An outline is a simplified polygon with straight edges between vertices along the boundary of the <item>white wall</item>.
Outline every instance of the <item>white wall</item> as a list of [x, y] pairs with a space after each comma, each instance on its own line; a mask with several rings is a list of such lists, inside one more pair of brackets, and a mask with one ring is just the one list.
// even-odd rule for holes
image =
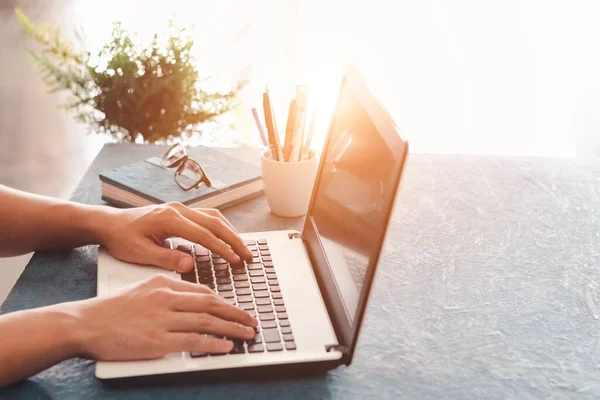
[[303, 50], [307, 53], [316, 49], [331, 62], [349, 56], [357, 59], [416, 150], [440, 152], [580, 156], [600, 156], [600, 2], [592, 0], [559, 1], [527, 0], [482, 1], [478, 0], [425, 0], [326, 2], [309, 0], [300, 2], [307, 32], [314, 37], [312, 43]]

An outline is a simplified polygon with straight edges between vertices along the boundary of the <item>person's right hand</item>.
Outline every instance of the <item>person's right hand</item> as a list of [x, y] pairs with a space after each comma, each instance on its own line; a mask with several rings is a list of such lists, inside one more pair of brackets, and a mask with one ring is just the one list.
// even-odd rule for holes
[[228, 303], [207, 287], [171, 278], [164, 275], [159, 275], [145, 281], [126, 287], [106, 297], [100, 297], [79, 302], [60, 304], [79, 321], [80, 330], [77, 335], [81, 355], [96, 360], [134, 360], [158, 358], [169, 353], [190, 351], [224, 353], [232, 351], [233, 341], [217, 338], [222, 336], [247, 340], [255, 336], [256, 319], [244, 311]]

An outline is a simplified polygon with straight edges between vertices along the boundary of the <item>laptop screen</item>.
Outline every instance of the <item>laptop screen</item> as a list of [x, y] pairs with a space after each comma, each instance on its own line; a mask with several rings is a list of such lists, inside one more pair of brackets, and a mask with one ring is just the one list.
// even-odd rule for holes
[[356, 93], [348, 84], [343, 84], [330, 128], [326, 146], [322, 156], [320, 175], [312, 199], [310, 216], [340, 296], [350, 324], [355, 324], [369, 266], [378, 257], [391, 208], [393, 203], [405, 153], [392, 150], [378, 129]]

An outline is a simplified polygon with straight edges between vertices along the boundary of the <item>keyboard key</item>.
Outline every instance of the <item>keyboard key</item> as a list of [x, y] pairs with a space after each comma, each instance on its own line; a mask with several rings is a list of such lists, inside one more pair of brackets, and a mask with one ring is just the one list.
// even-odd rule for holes
[[256, 303], [258, 306], [263, 305], [270, 305], [271, 303], [270, 299], [268, 298], [257, 298], [256, 301]]
[[261, 284], [256, 284], [252, 285], [253, 290], [256, 291], [265, 290], [267, 289], [267, 285], [263, 283], [259, 283]]
[[197, 263], [197, 269], [200, 270], [211, 270], [212, 268], [212, 266], [210, 262], [204, 262], [200, 263]]
[[238, 262], [240, 263], [232, 263], [231, 266], [232, 269], [236, 268], [241, 269], [245, 268], [245, 265], [243, 261]]
[[265, 256], [269, 256], [271, 255], [269, 251], [262, 251], [261, 250], [260, 255], [264, 257]]
[[217, 271], [216, 270], [215, 275], [217, 278], [224, 277], [228, 277], [230, 276], [229, 271], [225, 270], [220, 270], [222, 271]]
[[236, 340], [234, 340], [234, 346], [232, 350], [231, 349], [230, 354], [241, 354], [245, 353], [245, 350], [243, 342]]
[[205, 357], [209, 354], [205, 352], [190, 352], [190, 356], [194, 358], [203, 357]]
[[271, 267], [269, 268], [270, 267], [265, 267], [265, 270], [264, 268], [265, 273], [275, 273], [275, 269]]
[[254, 240], [245, 240], [244, 242], [247, 246], [251, 245], [255, 245], [256, 243], [256, 241]]
[[229, 298], [231, 299], [225, 299], [226, 302], [233, 306], [236, 306], [236, 300], [233, 298]]
[[246, 295], [250, 295], [252, 292], [250, 288], [241, 288], [236, 290], [236, 295], [239, 296]]
[[273, 310], [272, 306], [268, 305], [257, 306], [257, 311], [260, 313], [272, 313], [273, 311]]
[[213, 260], [218, 259], [222, 259], [222, 257], [218, 254], [213, 252], [212, 254], [211, 252], [211, 257]]
[[234, 275], [233, 278], [234, 281], [247, 281], [248, 277], [246, 274], [242, 274], [244, 275]]
[[286, 342], [285, 344], [286, 350], [296, 350], [296, 346], [294, 342]]
[[274, 321], [261, 321], [261, 327], [264, 329], [275, 328], [277, 327], [277, 323]]
[[237, 299], [239, 303], [246, 303], [253, 302], [253, 299], [251, 295], [247, 295], [245, 296], [238, 296], [238, 298]]
[[194, 248], [196, 256], [207, 256], [209, 255], [209, 251], [205, 248], [201, 246], [196, 244], [195, 246], [194, 244]]
[[192, 269], [191, 271], [183, 273], [181, 275], [182, 280], [193, 283], [197, 284], [198, 282], [197, 277], [196, 279], [196, 274], [195, 270]]
[[258, 263], [252, 263], [248, 264], [248, 270], [262, 270], [262, 264]]
[[244, 269], [233, 269], [231, 271], [233, 276], [234, 275], [241, 275], [246, 273], [246, 270]]
[[256, 334], [254, 338], [249, 341], [248, 342], [249, 345], [254, 344], [258, 344], [262, 343], [262, 338], [260, 334]]
[[283, 340], [287, 342], [293, 342], [294, 340], [294, 338], [292, 334], [283, 334], [282, 337], [283, 335]]
[[248, 352], [251, 353], [263, 352], [264, 350], [264, 348], [262, 344], [253, 344], [248, 346]]
[[273, 299], [273, 304], [276, 306], [284, 306], [284, 302], [283, 299], [275, 299], [274, 301]]
[[227, 264], [218, 264], [214, 266], [214, 270], [217, 271], [228, 271], [229, 268]]
[[272, 257], [270, 256], [266, 256], [262, 258], [264, 262], [265, 261], [270, 261], [268, 262], [272, 261]]
[[209, 288], [214, 290], [215, 288], [215, 284], [211, 282], [212, 283], [208, 283], [204, 285], [208, 287], [209, 287]]
[[234, 295], [233, 291], [221, 291], [220, 293], [219, 291], [219, 296], [224, 297], [222, 298], [230, 299], [234, 297]]
[[265, 239], [260, 239], [256, 241], [258, 242], [257, 243], [260, 245], [267, 245], [267, 240]]
[[279, 321], [279, 325], [282, 327], [290, 327], [290, 323], [289, 320], [285, 319], [283, 319]]
[[198, 273], [199, 277], [207, 277], [211, 276], [212, 278], [212, 270], [198, 270]]
[[281, 343], [268, 343], [267, 345], [267, 349], [269, 352], [274, 351], [282, 351], [283, 349], [283, 345], [282, 347]]
[[210, 353], [211, 356], [222, 356], [228, 354], [226, 353]]
[[254, 318], [256, 318], [256, 312], [253, 310], [249, 310], [246, 312]]
[[255, 257], [259, 257], [259, 252], [257, 251], [251, 251], [253, 259]]
[[252, 258], [249, 262], [250, 263], [260, 263], [261, 261], [261, 259], [257, 257]]
[[190, 254], [192, 253], [192, 246], [187, 244], [182, 244], [177, 246], [177, 250]]
[[203, 255], [201, 256], [197, 256], [196, 259], [197, 262], [210, 262], [210, 257], [207, 255]]
[[246, 281], [236, 281], [238, 282], [234, 282], [235, 289], [236, 288], [246, 288], [250, 286], [250, 283]]
[[231, 282], [230, 278], [226, 277], [220, 277], [222, 278], [217, 278], [216, 282], [218, 283], [216, 284], [227, 284], [231, 283]]
[[276, 280], [277, 278], [276, 274], [266, 274], [267, 279], [272, 280]]
[[273, 299], [282, 299], [282, 294], [280, 293], [273, 293], [272, 296]]
[[269, 292], [265, 290], [266, 291], [258, 291], [254, 292], [254, 297], [258, 299], [261, 298], [268, 298], [269, 296]]
[[262, 270], [251, 270], [250, 272], [249, 270], [249, 275], [252, 277], [263, 276], [264, 274]]
[[281, 331], [284, 336], [286, 335], [284, 334], [291, 334], [292, 332], [292, 331], [291, 327], [287, 326], [289, 327], [281, 327]]
[[276, 285], [274, 285], [270, 287], [271, 292], [275, 293], [280, 292], [280, 287]]
[[270, 286], [276, 285], [280, 284], [279, 283], [277, 279], [269, 279], [269, 281], [268, 281]]
[[265, 314], [260, 314], [259, 317], [261, 321], [268, 321], [273, 320], [275, 319], [275, 315], [272, 313], [263, 313]]
[[[208, 284], [213, 282], [213, 278], [211, 274], [210, 276], [203, 276], [199, 278], [199, 282], [202, 284]], [[218, 278], [221, 279], [227, 279], [228, 281], [228, 278]], [[229, 283], [227, 282], [222, 282], [225, 283]]]
[[214, 259], [213, 257], [213, 264], [217, 265], [220, 264], [227, 264], [227, 261], [221, 258], [217, 259]]
[[281, 313], [286, 312], [286, 310], [285, 306], [276, 306], [275, 309], [276, 312]]
[[266, 281], [264, 277], [253, 277], [250, 279], [253, 284], [258, 283], [265, 283]]
[[259, 245], [259, 249], [262, 250], [269, 250], [269, 247], [266, 245]]
[[278, 330], [276, 329], [263, 329], [263, 336], [266, 343], [269, 343], [280, 342], [280, 335]]
[[217, 289], [220, 291], [229, 291], [233, 290], [233, 288], [231, 284], [227, 284], [223, 285], [218, 285]]
[[253, 310], [254, 308], [254, 304], [252, 303], [241, 303], [240, 306], [240, 308], [246, 311]]
[[287, 320], [288, 318], [288, 317], [287, 313], [278, 313], [277, 316], [278, 319], [281, 320]]
[[264, 262], [263, 264], [265, 268], [270, 268], [274, 267], [274, 266], [272, 262]]

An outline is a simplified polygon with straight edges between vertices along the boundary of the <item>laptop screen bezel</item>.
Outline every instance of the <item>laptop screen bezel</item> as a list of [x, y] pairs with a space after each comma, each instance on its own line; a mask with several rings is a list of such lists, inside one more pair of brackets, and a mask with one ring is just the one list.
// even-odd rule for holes
[[[320, 162], [302, 235], [322, 294], [340, 344], [345, 350], [342, 362], [347, 364], [351, 362], [377, 267], [394, 205], [405, 161], [408, 151], [408, 143], [402, 136], [400, 131], [387, 111], [380, 104], [357, 69], [352, 66], [347, 66], [341, 84], [337, 103], [329, 124], [328, 132]], [[349, 90], [364, 108], [388, 148], [400, 161], [397, 179], [393, 184], [393, 200], [386, 211], [385, 225], [381, 235], [377, 239], [379, 251], [370, 258], [365, 276], [355, 316], [353, 321], [348, 314], [341, 294], [338, 289], [337, 285], [319, 236], [317, 227], [312, 216], [313, 207], [321, 178], [332, 129], [335, 123], [336, 113], [340, 99]]]

